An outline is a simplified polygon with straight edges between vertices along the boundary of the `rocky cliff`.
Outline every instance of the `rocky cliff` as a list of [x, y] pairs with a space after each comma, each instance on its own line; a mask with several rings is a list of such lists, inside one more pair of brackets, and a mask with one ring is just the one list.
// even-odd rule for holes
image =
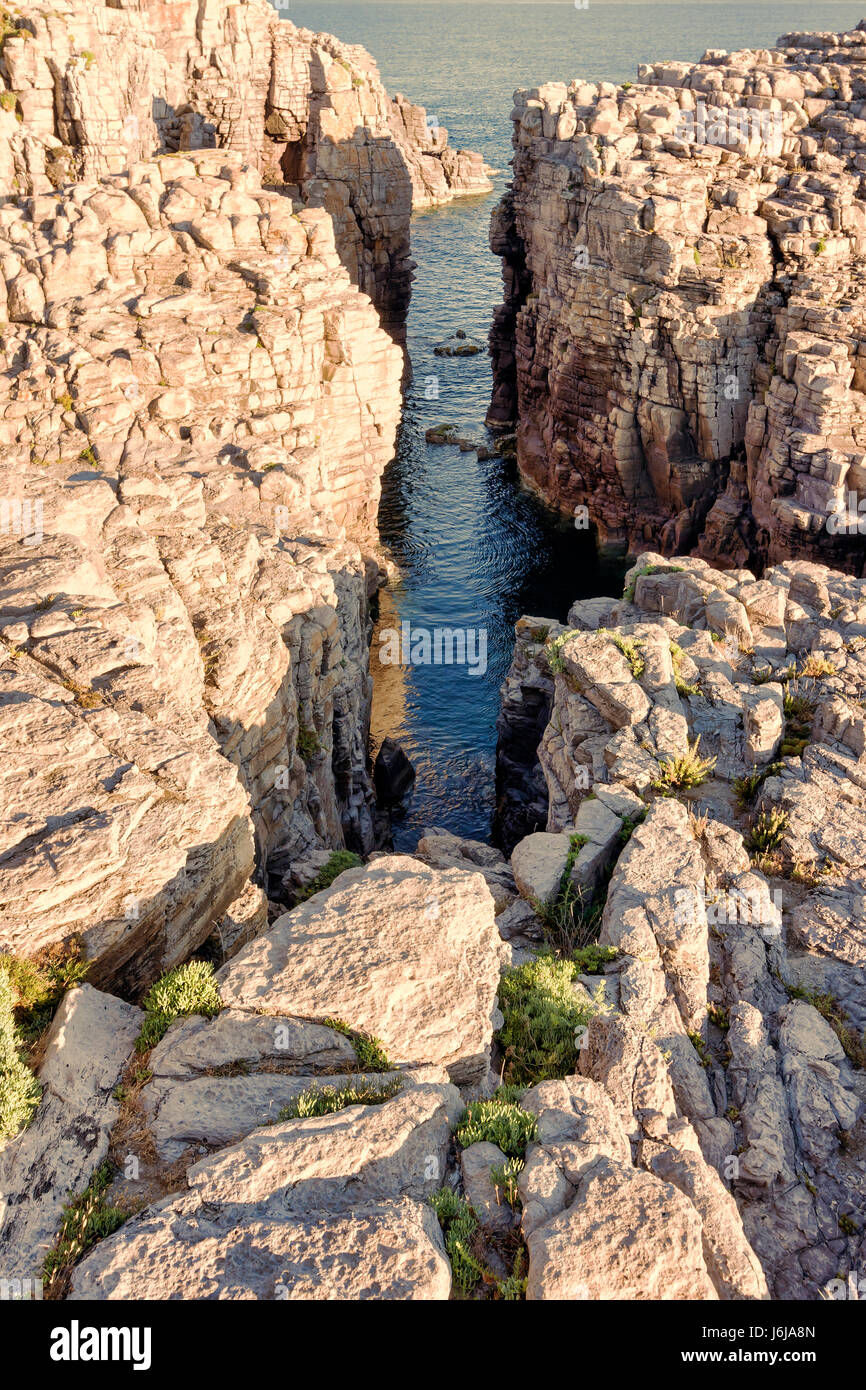
[[135, 161], [165, 151], [215, 146], [237, 152], [259, 171], [264, 186], [292, 193], [310, 207], [325, 207], [334, 221], [338, 252], [355, 282], [397, 326], [410, 295], [409, 220], [411, 210], [491, 188], [480, 155], [450, 149], [445, 128], [428, 127], [424, 110], [400, 96], [390, 99], [382, 86], [375, 63], [361, 47], [344, 45], [328, 34], [314, 34], [280, 18], [267, 0], [116, 0], [111, 4], [38, 2], [5, 10], [0, 45], [0, 188], [24, 194], [48, 193], [72, 180], [118, 174]]
[[505, 297], [491, 332], [496, 384], [489, 418], [496, 423], [517, 417], [519, 467], [530, 485], [563, 512], [585, 505], [603, 541], [637, 552], [650, 540], [665, 554], [694, 551], [720, 564], [764, 563], [799, 556], [862, 574], [865, 544], [857, 504], [864, 485], [864, 328], [866, 37], [861, 24], [853, 33], [786, 34], [775, 50], [706, 53], [701, 61], [642, 64], [635, 83], [555, 83], [514, 94], [514, 181], [493, 217], [490, 245], [503, 259]]
[[78, 936], [94, 965], [91, 980], [131, 993], [189, 954], [216, 925], [233, 941], [263, 919], [264, 900], [248, 886], [252, 869], [278, 900], [292, 863], [324, 848], [373, 849], [373, 795], [368, 773], [370, 600], [383, 578], [374, 556], [380, 475], [393, 453], [403, 361], [370, 301], [398, 331], [410, 290], [409, 221], [412, 208], [488, 186], [480, 157], [449, 150], [446, 131], [427, 128], [423, 110], [385, 93], [370, 55], [281, 21], [268, 3], [131, 3], [4, 9], [0, 39], [0, 260], [4, 289], [0, 394], [4, 785], [8, 789], [0, 936], [4, 948], [25, 955]]
[[[685, 1154], [699, 1154], [735, 1198], [749, 1242], [775, 1298], [821, 1298], [840, 1270], [844, 1280], [866, 1257], [866, 986], [864, 972], [866, 583], [805, 561], [777, 565], [759, 581], [747, 570], [714, 571], [704, 560], [643, 554], [627, 577], [623, 598], [577, 601], [564, 626], [524, 617], [519, 623], [514, 666], [504, 688], [500, 782], [512, 835], [523, 832], [511, 855], [517, 886], [532, 904], [559, 900], [560, 912], [546, 915], [561, 949], [596, 937], [614, 958], [603, 967], [605, 993], [615, 1008], [589, 1022], [578, 1071], [604, 1085], [615, 1107], [624, 1115], [639, 1165], [687, 1191], [692, 1201], [707, 1191], [703, 1179], [686, 1178]], [[568, 1233], [586, 1226], [586, 1216], [556, 1217], [556, 1240], [530, 1235], [530, 1289], [534, 1259], [543, 1258], [545, 1287], [560, 1291], [584, 1277], [583, 1250], [570, 1252], [581, 1275], [568, 1273]], [[542, 699], [548, 717], [528, 783], [520, 754]], [[537, 1176], [538, 1199], [548, 1214], [555, 1173], [542, 1169]], [[526, 1224], [534, 1189], [528, 1174], [520, 1180]], [[546, 789], [547, 819], [539, 827], [539, 780]], [[573, 1198], [564, 1187], [567, 1203], [590, 1197], [584, 1178]], [[571, 910], [563, 911], [562, 884], [570, 884]], [[571, 1185], [576, 1182], [559, 1158], [553, 1160]]]
[[24, 955], [77, 934], [97, 965], [92, 979], [132, 989], [188, 955], [243, 890], [256, 860], [261, 871], [277, 850], [287, 863], [311, 848], [374, 845], [366, 746], [370, 699], [368, 601], [380, 579], [372, 554], [380, 474], [391, 456], [399, 409], [402, 356], [339, 261], [330, 216], [267, 190], [239, 152], [209, 150], [137, 162], [127, 173], [8, 203], [0, 212], [0, 238], [8, 308], [0, 389], [2, 586], [4, 803], [9, 809], [2, 865], [3, 946]]

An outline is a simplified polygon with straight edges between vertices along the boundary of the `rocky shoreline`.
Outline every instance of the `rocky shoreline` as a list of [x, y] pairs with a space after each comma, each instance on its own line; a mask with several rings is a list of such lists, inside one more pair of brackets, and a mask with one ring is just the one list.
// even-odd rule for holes
[[[518, 405], [517, 458], [528, 479], [563, 510], [587, 504], [603, 539], [635, 550], [623, 594], [574, 602], [566, 623], [521, 617], [499, 721], [497, 848], [429, 826], [411, 857], [381, 850], [369, 750], [371, 604], [385, 577], [375, 536], [379, 488], [399, 423], [411, 209], [489, 187], [480, 157], [452, 150], [405, 98], [387, 99], [368, 54], [279, 20], [264, 0], [165, 7], [132, 1], [103, 7], [41, 5], [2, 22], [0, 261], [7, 299], [0, 392], [0, 740], [4, 838], [0, 858], [0, 1273], [49, 1299], [782, 1300], [831, 1298], [866, 1266], [866, 586], [854, 550], [834, 549], [812, 520], [857, 481], [856, 300], [840, 335], [838, 313], [856, 278], [856, 129], [842, 136], [860, 36], [795, 36], [775, 55], [708, 55], [703, 64], [647, 66], [636, 89], [548, 90], [518, 100], [515, 184], [493, 221], [510, 297], [492, 332], [500, 418]], [[743, 96], [787, 124], [780, 164], [752, 149], [683, 154], [668, 127], [698, 91]], [[771, 186], [798, 226], [771, 278], [765, 205]], [[711, 384], [731, 355], [749, 372], [726, 426]], [[611, 332], [612, 286], [657, 288]], [[814, 234], [835, 248], [832, 276], [804, 268], [805, 242]], [[706, 268], [734, 237], [749, 249], [740, 278]], [[844, 195], [835, 239], [816, 185], [831, 178]], [[580, 409], [560, 414], [558, 387], [571, 371]], [[574, 240], [590, 249], [582, 281], [570, 269]], [[133, 156], [108, 133], [124, 123], [140, 142]], [[701, 252], [691, 242], [691, 202], [702, 204]], [[643, 204], [621, 180], [655, 180]]]

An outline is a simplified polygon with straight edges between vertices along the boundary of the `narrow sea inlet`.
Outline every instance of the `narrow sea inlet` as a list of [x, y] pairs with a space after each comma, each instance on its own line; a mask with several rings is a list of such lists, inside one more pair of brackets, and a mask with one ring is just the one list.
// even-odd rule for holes
[[[586, 12], [567, 4], [486, 5], [329, 3], [292, 5], [293, 23], [339, 33], [348, 42], [360, 43], [375, 56], [386, 88], [426, 107], [428, 124], [447, 127], [451, 147], [480, 150], [494, 170], [494, 190], [412, 216], [412, 256], [417, 265], [407, 326], [407, 348], [411, 364], [395, 460], [384, 474], [380, 524], [382, 542], [400, 569], [400, 578], [381, 594], [380, 620], [370, 651], [375, 688], [371, 735], [374, 753], [386, 735], [399, 741], [417, 769], [412, 799], [393, 820], [394, 849], [412, 851], [425, 828], [436, 825], [470, 838], [488, 839], [494, 803], [495, 755], [499, 690], [512, 658], [514, 621], [523, 614], [563, 620], [574, 599], [621, 592], [622, 565], [599, 565], [592, 536], [551, 513], [521, 486], [513, 460], [426, 442], [426, 431], [444, 424], [455, 426], [455, 434], [494, 449], [494, 439], [483, 426], [493, 385], [486, 342], [494, 310], [502, 299], [500, 261], [489, 251], [489, 217], [511, 178], [511, 91], [553, 80], [630, 81], [648, 54], [643, 9], [626, 5], [595, 6]], [[653, 53], [675, 59], [696, 59], [707, 48], [772, 42], [783, 29], [815, 27], [809, 5], [697, 7], [669, 4], [652, 7]], [[453, 664], [380, 665], [379, 634], [406, 621], [414, 627], [485, 630], [488, 662], [482, 675]], [[460, 330], [485, 349], [474, 356], [437, 356], [434, 349]], [[856, 23], [861, 15], [856, 4], [833, 6], [834, 23]]]

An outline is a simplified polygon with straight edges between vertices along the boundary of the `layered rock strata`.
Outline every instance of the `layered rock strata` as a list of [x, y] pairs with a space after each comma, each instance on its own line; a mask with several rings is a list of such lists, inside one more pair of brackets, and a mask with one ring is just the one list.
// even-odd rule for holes
[[446, 129], [428, 125], [424, 109], [384, 92], [374, 60], [361, 48], [294, 26], [264, 0], [229, 5], [223, 0], [117, 0], [111, 4], [36, 2], [19, 12], [12, 6], [0, 49], [0, 189], [21, 194], [43, 194], [74, 181], [119, 174], [131, 164], [160, 152], [212, 147], [235, 151], [258, 170], [266, 187], [292, 193], [310, 207], [325, 207], [334, 220], [337, 249], [352, 279], [397, 324], [410, 296], [409, 218], [412, 210], [491, 188], [481, 156], [449, 148]]
[[393, 452], [403, 357], [338, 259], [330, 216], [264, 188], [238, 152], [209, 150], [139, 162], [125, 174], [7, 203], [0, 211], [0, 247], [7, 305], [0, 396], [2, 719], [4, 806], [0, 935], [3, 948], [24, 955], [78, 934], [95, 967], [92, 982], [131, 991], [190, 954], [277, 850], [290, 861], [315, 848], [373, 848], [373, 795], [367, 768], [369, 598], [381, 579], [372, 555], [380, 475]]
[[725, 567], [802, 557], [862, 574], [864, 545], [858, 505], [864, 486], [863, 369], [866, 339], [864, 327], [866, 36], [861, 25], [853, 33], [786, 34], [775, 50], [706, 53], [700, 62], [641, 64], [636, 83], [554, 83], [514, 94], [514, 181], [492, 218], [491, 247], [502, 258], [506, 293], [490, 334], [496, 380], [489, 420], [517, 419], [519, 467], [527, 482], [562, 512], [585, 506], [603, 541], [636, 553], [650, 540], [665, 554], [694, 551]]

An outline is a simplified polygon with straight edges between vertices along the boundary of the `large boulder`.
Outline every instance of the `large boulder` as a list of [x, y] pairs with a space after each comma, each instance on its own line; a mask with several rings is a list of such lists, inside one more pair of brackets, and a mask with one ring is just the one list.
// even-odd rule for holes
[[405, 856], [382, 856], [365, 867], [343, 873], [333, 886], [276, 920], [271, 930], [250, 943], [218, 974], [224, 1003], [251, 1012], [259, 1008], [316, 1019], [335, 1017], [380, 1039], [390, 1060], [396, 1065], [439, 1064], [460, 1084], [480, 1079], [487, 1071], [493, 1032], [500, 1018], [496, 1005], [502, 945], [495, 925], [493, 900], [482, 876], [459, 869], [436, 870]]

